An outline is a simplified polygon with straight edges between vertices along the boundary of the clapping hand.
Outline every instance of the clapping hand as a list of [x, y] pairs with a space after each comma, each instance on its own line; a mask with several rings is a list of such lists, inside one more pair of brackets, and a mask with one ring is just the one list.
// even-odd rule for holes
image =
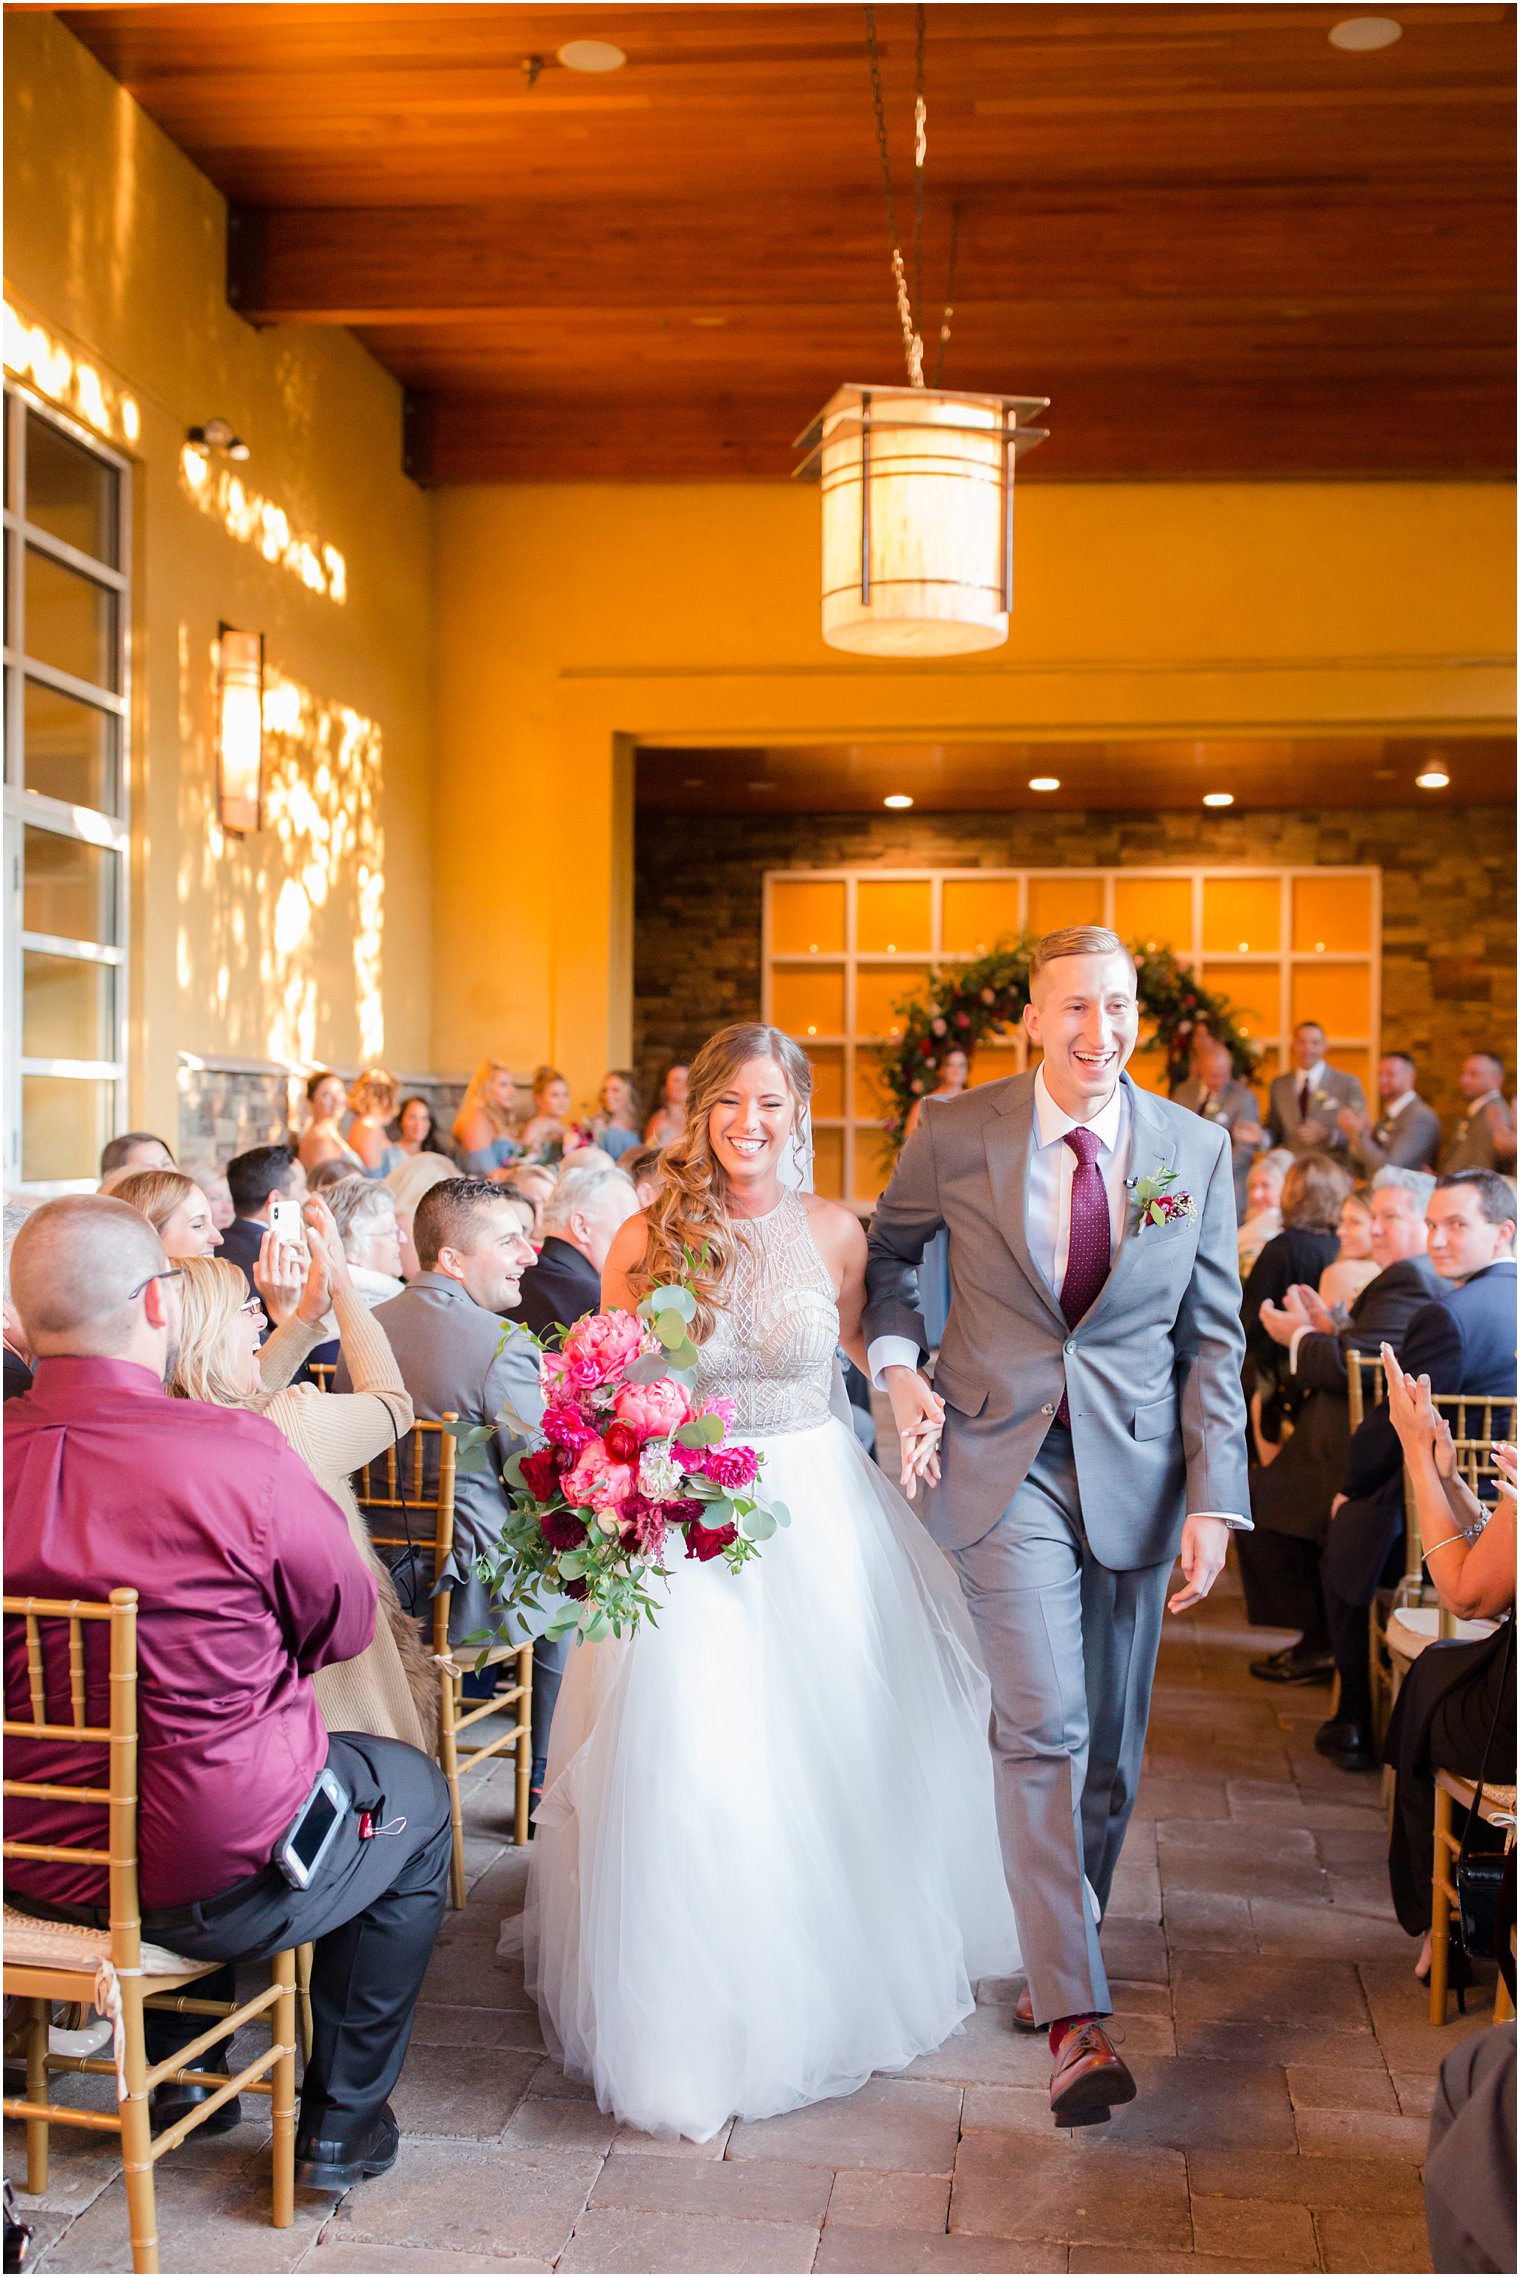
[[1456, 1459], [1448, 1421], [1435, 1409], [1429, 1376], [1411, 1377], [1403, 1371], [1391, 1346], [1385, 1342], [1380, 1348], [1387, 1382], [1389, 1416], [1406, 1454], [1412, 1459], [1428, 1452], [1440, 1477], [1450, 1479], [1455, 1475]]
[[1318, 1118], [1310, 1117], [1300, 1123], [1297, 1135], [1300, 1141], [1307, 1146], [1318, 1146], [1330, 1139], [1332, 1135], [1331, 1127]]
[[1291, 1345], [1294, 1335], [1301, 1330], [1329, 1331], [1333, 1329], [1333, 1319], [1315, 1291], [1302, 1284], [1295, 1284], [1286, 1291], [1281, 1307], [1266, 1299], [1260, 1309], [1261, 1324], [1273, 1342], [1285, 1348]]
[[1369, 1116], [1349, 1106], [1342, 1106], [1336, 1114], [1336, 1126], [1347, 1139], [1353, 1141], [1364, 1135], [1371, 1128]]

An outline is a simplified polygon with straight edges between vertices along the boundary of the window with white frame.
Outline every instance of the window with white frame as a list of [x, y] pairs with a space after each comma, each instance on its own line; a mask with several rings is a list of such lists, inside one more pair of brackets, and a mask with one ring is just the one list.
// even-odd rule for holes
[[6, 386], [4, 407], [6, 1004], [5, 1181], [53, 1191], [95, 1182], [102, 1145], [121, 1125], [125, 1109], [129, 599], [129, 470], [125, 460], [18, 388]]
[[[1372, 1098], [1380, 1017], [1381, 872], [1374, 867], [1209, 867], [1105, 869], [845, 869], [766, 873], [762, 954], [764, 1018], [802, 1042], [814, 1063], [815, 1179], [820, 1192], [859, 1202], [874, 1201], [890, 1172], [893, 1152], [883, 1133], [882, 1063], [903, 1030], [897, 1002], [924, 996], [931, 966], [970, 963], [1013, 936], [1084, 924], [1106, 924], [1144, 947], [1167, 946], [1234, 1006], [1238, 1027], [1259, 1048], [1258, 1089], [1285, 1066], [1293, 1026], [1311, 1017], [1326, 1027], [1333, 1064], [1358, 1075]], [[1020, 1030], [982, 1045], [974, 1059], [971, 1081], [990, 1081], [1029, 1064]], [[1165, 1059], [1143, 1026], [1131, 1073], [1146, 1088], [1165, 1084]]]

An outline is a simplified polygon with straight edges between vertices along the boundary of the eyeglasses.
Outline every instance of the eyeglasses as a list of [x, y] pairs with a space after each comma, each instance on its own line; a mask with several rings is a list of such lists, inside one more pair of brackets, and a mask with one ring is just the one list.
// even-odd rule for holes
[[183, 1276], [183, 1266], [176, 1266], [155, 1273], [147, 1277], [129, 1292], [127, 1302], [133, 1302], [156, 1280], [171, 1280]]
[[264, 1317], [264, 1307], [261, 1299], [253, 1297], [242, 1304], [239, 1308], [240, 1313], [246, 1315]]

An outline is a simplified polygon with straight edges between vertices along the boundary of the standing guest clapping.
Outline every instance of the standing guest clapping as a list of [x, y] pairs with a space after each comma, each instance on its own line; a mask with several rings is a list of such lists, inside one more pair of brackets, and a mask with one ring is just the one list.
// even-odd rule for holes
[[210, 1204], [201, 1188], [188, 1176], [176, 1170], [153, 1169], [133, 1172], [120, 1179], [113, 1189], [113, 1198], [141, 1211], [153, 1225], [171, 1261], [211, 1256], [222, 1246], [223, 1237], [215, 1225]]
[[1265, 1140], [1256, 1093], [1247, 1082], [1236, 1077], [1230, 1049], [1205, 1029], [1194, 1038], [1191, 1075], [1178, 1087], [1174, 1103], [1228, 1128], [1231, 1137], [1232, 1171], [1238, 1220], [1245, 1218], [1247, 1184], [1253, 1157]]
[[1441, 1127], [1438, 1115], [1416, 1093], [1417, 1064], [1407, 1052], [1393, 1051], [1382, 1056], [1377, 1074], [1382, 1113], [1374, 1126], [1365, 1112], [1342, 1107], [1336, 1120], [1348, 1143], [1352, 1160], [1361, 1171], [1372, 1172], [1384, 1166], [1406, 1167], [1424, 1172], [1433, 1170], [1441, 1150]]
[[514, 1128], [515, 1081], [508, 1065], [489, 1059], [482, 1061], [471, 1078], [452, 1128], [452, 1138], [459, 1152], [459, 1166], [467, 1176], [492, 1176], [520, 1157], [522, 1149]]
[[1287, 1147], [1294, 1155], [1346, 1153], [1349, 1142], [1337, 1119], [1343, 1107], [1359, 1117], [1365, 1115], [1365, 1097], [1359, 1079], [1326, 1063], [1327, 1036], [1322, 1024], [1310, 1019], [1299, 1023], [1292, 1036], [1292, 1069], [1274, 1079], [1270, 1087], [1268, 1129], [1273, 1144]]
[[[7, 1585], [22, 1595], [99, 1600], [119, 1586], [138, 1591], [139, 1867], [144, 1935], [198, 1961], [260, 1960], [313, 1940], [311, 2053], [305, 2066], [296, 2148], [298, 2182], [338, 2192], [395, 2164], [400, 2136], [390, 2104], [444, 1905], [451, 1836], [448, 1790], [435, 1764], [397, 1741], [325, 1730], [311, 1681], [318, 1670], [362, 1653], [374, 1633], [378, 1586], [335, 1504], [267, 1418], [169, 1398], [163, 1389], [181, 1337], [180, 1279], [145, 1217], [115, 1200], [64, 1196], [33, 1211], [14, 1244], [12, 1290], [38, 1361], [35, 1389], [5, 1407]], [[35, 1846], [100, 1842], [98, 1810], [47, 1796], [46, 1787], [91, 1780], [98, 1764], [69, 1738], [8, 1739], [7, 1773], [45, 1792], [8, 1803], [7, 1832]], [[8, 1862], [6, 1899], [47, 1917], [107, 1925], [107, 1871], [86, 1856]], [[273, 1862], [328, 1771], [341, 1801], [336, 1837], [302, 1889]], [[150, 2009], [146, 2022], [150, 2062], [171, 2057], [203, 2032], [202, 2018]], [[28, 1690], [25, 1638], [8, 1621], [5, 1645], [6, 1716], [24, 1715]], [[87, 1722], [108, 1721], [106, 1656], [98, 1632], [84, 1647]], [[152, 2092], [154, 2123], [171, 2124], [211, 2091], [170, 2077]], [[233, 1997], [230, 1965], [194, 1988], [213, 2001]], [[221, 2132], [241, 2116], [233, 2098], [204, 2124]], [[387, 1839], [368, 1839], [383, 1808]]]
[[1516, 1122], [1503, 1092], [1504, 1066], [1497, 1056], [1478, 1051], [1466, 1058], [1458, 1084], [1468, 1106], [1441, 1158], [1441, 1175], [1445, 1177], [1467, 1168], [1512, 1173], [1516, 1162]]

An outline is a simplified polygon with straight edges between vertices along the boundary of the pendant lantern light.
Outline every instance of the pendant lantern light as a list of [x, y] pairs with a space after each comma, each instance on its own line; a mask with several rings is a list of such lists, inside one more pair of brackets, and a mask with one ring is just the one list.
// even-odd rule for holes
[[[806, 453], [796, 473], [820, 479], [822, 500], [822, 633], [829, 646], [869, 656], [938, 657], [989, 649], [1006, 642], [1013, 599], [1013, 484], [1016, 457], [1046, 438], [1034, 420], [1050, 399], [947, 391], [938, 386], [950, 334], [958, 215], [951, 216], [950, 265], [934, 388], [924, 386], [922, 338], [916, 330], [891, 181], [873, 7], [865, 8], [867, 43], [896, 300], [908, 375], [906, 386], [842, 385], [794, 446]], [[916, 40], [914, 298], [921, 286], [924, 165], [927, 145], [924, 57], [926, 8], [918, 6]]]

